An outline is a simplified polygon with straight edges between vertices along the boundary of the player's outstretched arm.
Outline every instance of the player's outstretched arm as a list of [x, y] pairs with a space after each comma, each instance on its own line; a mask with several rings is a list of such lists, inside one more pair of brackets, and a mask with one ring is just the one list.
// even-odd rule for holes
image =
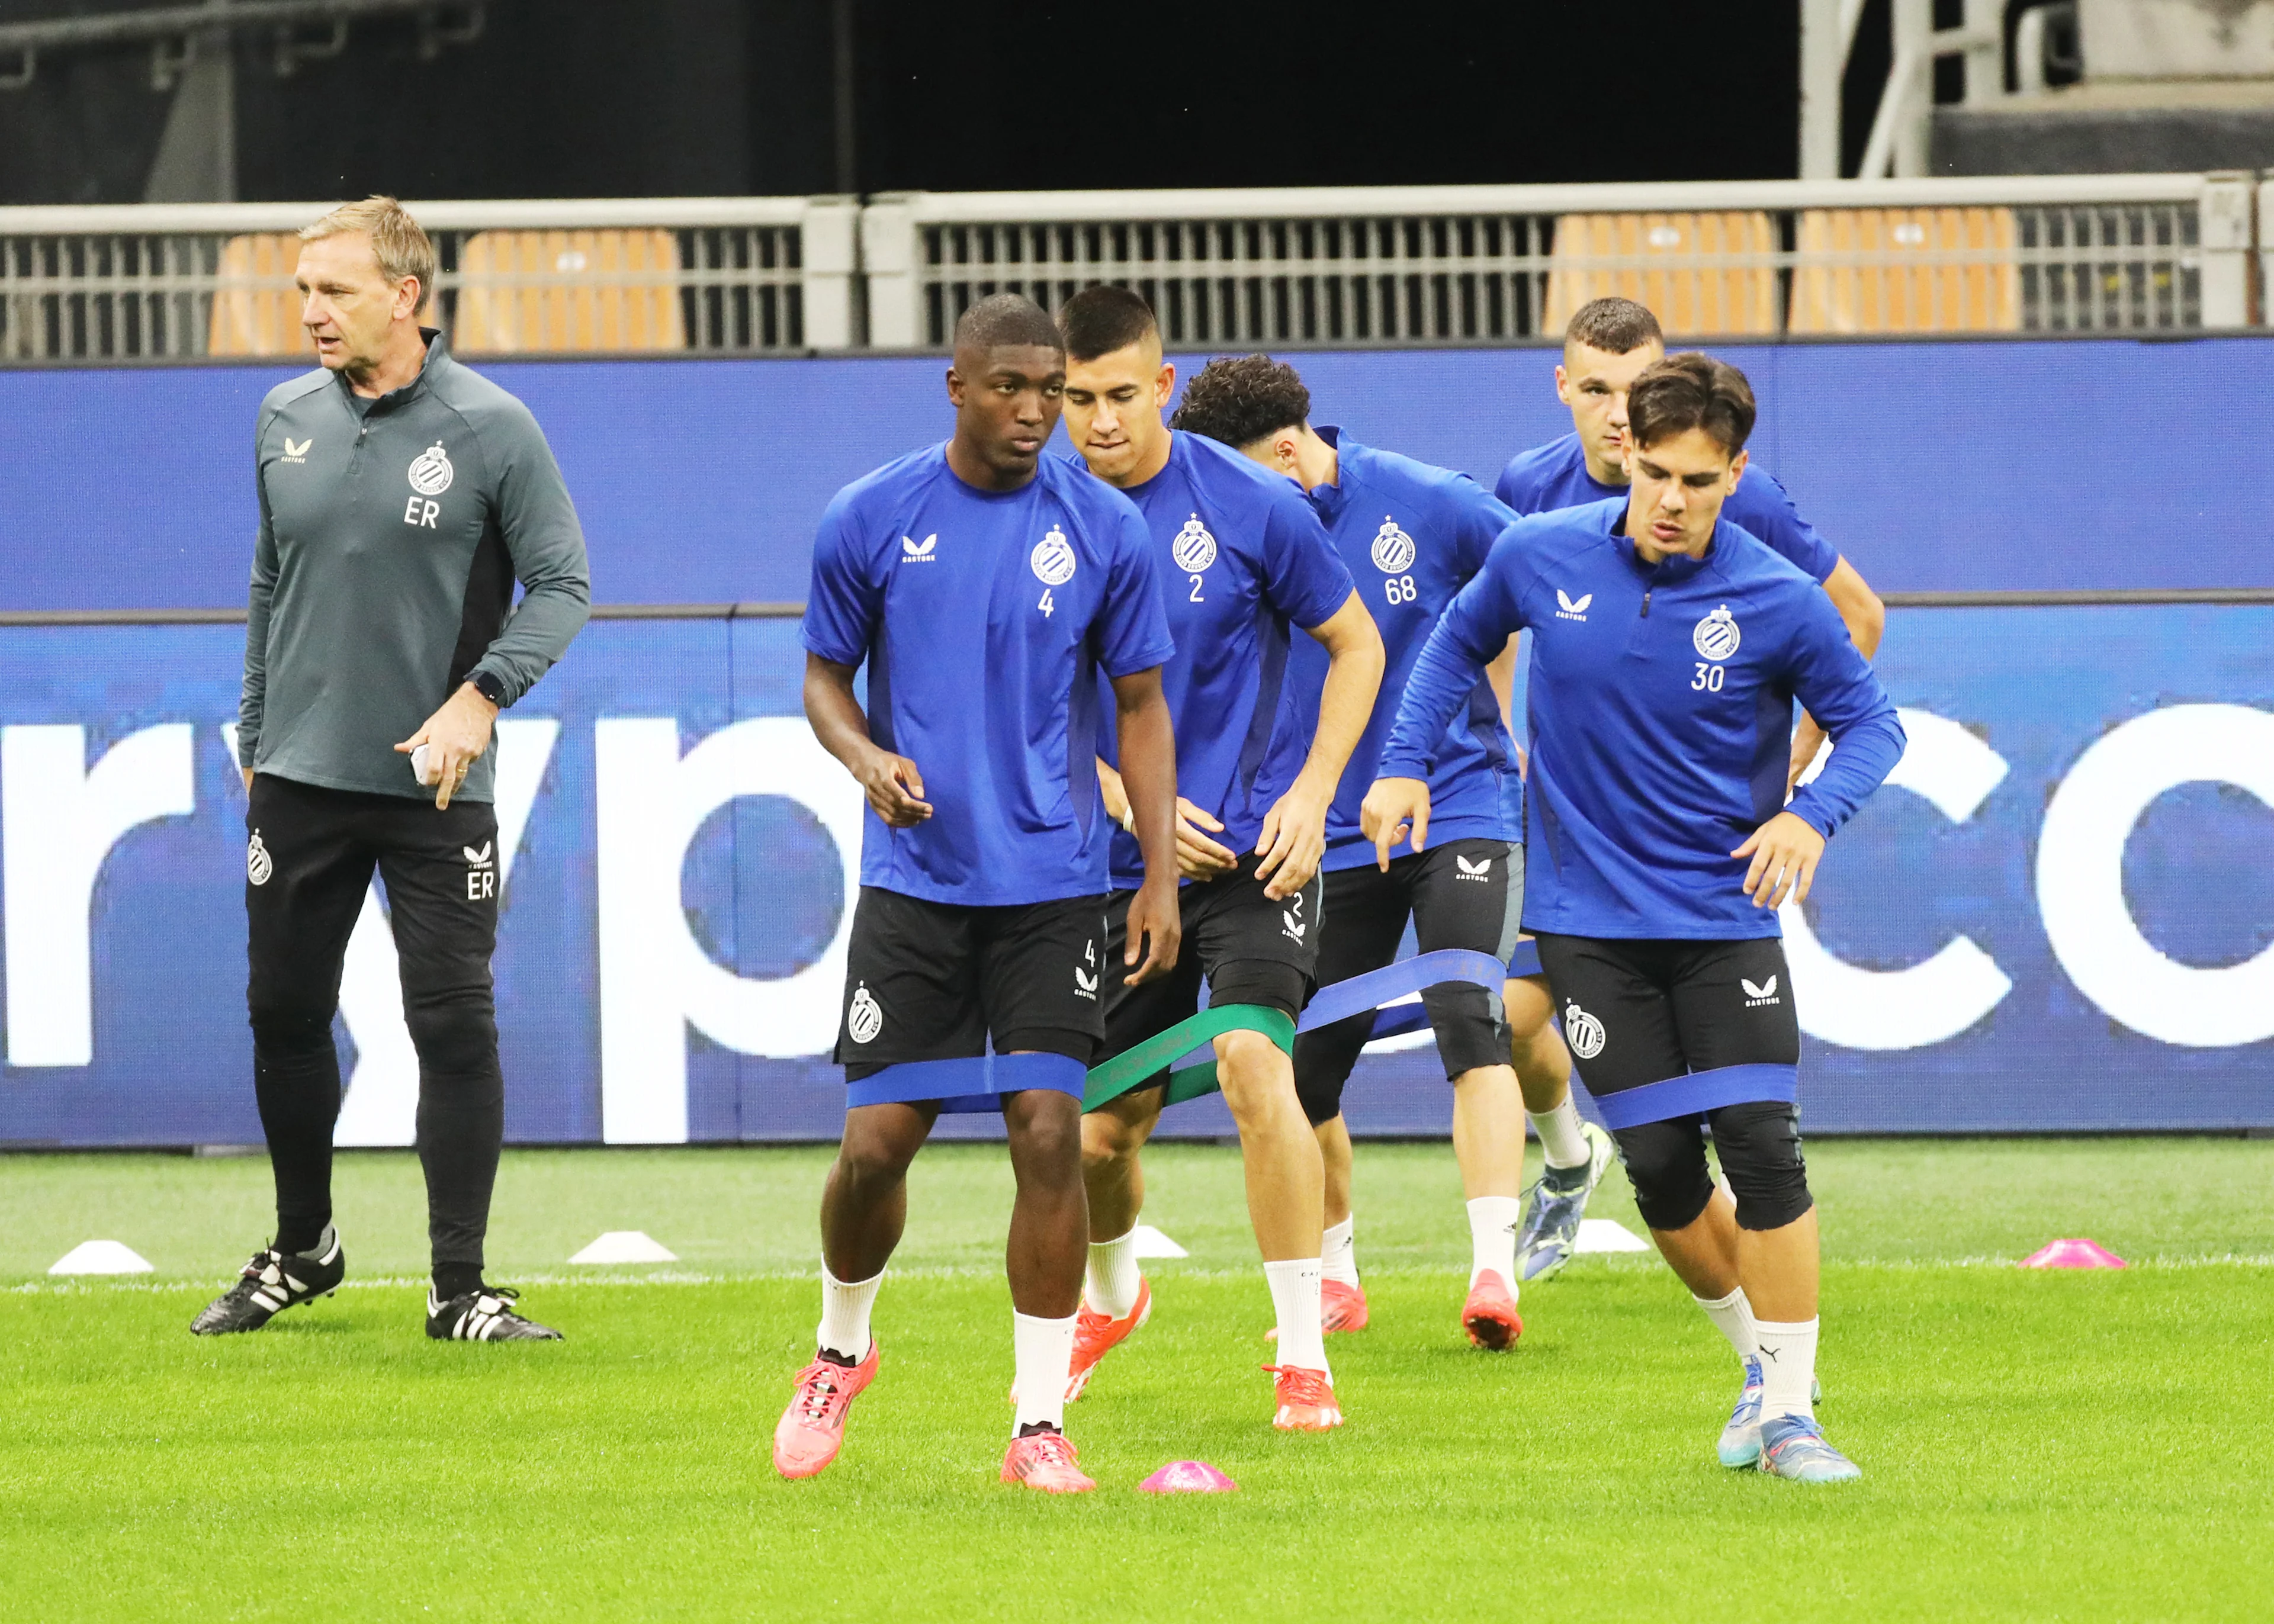
[[1386, 660], [1380, 632], [1355, 590], [1330, 618], [1306, 632], [1324, 647], [1330, 661], [1321, 699], [1319, 721], [1308, 756], [1293, 786], [1267, 813], [1255, 850], [1263, 858], [1257, 867], [1257, 878], [1266, 881], [1266, 894], [1276, 900], [1292, 895], [1311, 881], [1325, 852], [1325, 821], [1344, 768], [1371, 717]]
[[933, 808], [922, 799], [925, 789], [915, 762], [881, 748], [871, 741], [866, 718], [854, 695], [855, 666], [830, 660], [809, 651], [803, 690], [804, 709], [817, 740], [862, 786], [870, 805], [890, 827], [910, 828], [931, 816]]
[[1127, 914], [1126, 965], [1137, 966], [1126, 977], [1128, 984], [1141, 983], [1167, 973], [1177, 963], [1182, 942], [1178, 885], [1175, 747], [1171, 716], [1162, 689], [1159, 666], [1112, 679], [1117, 703], [1117, 730], [1123, 768], [1118, 779], [1145, 861], [1145, 878]]
[[[1821, 587], [1833, 604], [1856, 649], [1867, 662], [1874, 658], [1884, 632], [1886, 615], [1885, 604], [1843, 555]], [[1825, 742], [1826, 733], [1811, 713], [1803, 710], [1795, 731], [1787, 786], [1788, 795]]]

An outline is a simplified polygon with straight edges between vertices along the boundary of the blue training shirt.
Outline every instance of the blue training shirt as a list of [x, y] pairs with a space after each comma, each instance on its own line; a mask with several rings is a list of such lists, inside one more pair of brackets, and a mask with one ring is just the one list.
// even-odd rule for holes
[[[1839, 563], [1841, 553], [1802, 517], [1782, 484], [1757, 462], [1750, 462], [1724, 506], [1721, 517], [1751, 533], [1820, 583], [1828, 579]], [[1591, 504], [1613, 497], [1626, 499], [1629, 487], [1607, 485], [1594, 479], [1588, 468], [1578, 435], [1574, 432], [1512, 457], [1503, 470], [1495, 488], [1499, 499], [1521, 516]]]
[[[1678, 554], [1648, 566], [1623, 534], [1623, 498], [1518, 520], [1496, 541], [1484, 569], [1455, 599], [1413, 667], [1381, 771], [1385, 776], [1427, 777], [1447, 723], [1468, 701], [1480, 671], [1519, 627], [1532, 634], [1525, 929], [1622, 939], [1751, 939], [1781, 935], [1776, 912], [1754, 906], [1742, 888], [1748, 863], [1728, 855], [1781, 808], [1830, 837], [1896, 765], [1906, 742], [1893, 704], [1826, 597], [1799, 569], [1724, 518], [1702, 560]], [[1836, 745], [1822, 773], [1784, 805], [1794, 698], [1825, 726]]]
[[[1360, 831], [1359, 811], [1392, 728], [1406, 679], [1432, 628], [1456, 594], [1482, 567], [1495, 541], [1516, 515], [1467, 476], [1361, 445], [1329, 425], [1317, 432], [1337, 449], [1337, 481], [1308, 492], [1379, 628], [1385, 645], [1386, 666], [1373, 715], [1345, 769], [1328, 819], [1325, 870], [1350, 868], [1376, 861], [1374, 847]], [[1521, 839], [1521, 783], [1497, 698], [1487, 682], [1480, 680], [1445, 732], [1430, 777], [1433, 838]], [[1315, 706], [1329, 662], [1323, 647], [1304, 638], [1294, 645], [1295, 688]]]
[[[1207, 437], [1175, 431], [1166, 467], [1144, 485], [1123, 492], [1142, 513], [1176, 651], [1163, 674], [1177, 746], [1178, 794], [1226, 826], [1210, 837], [1236, 853], [1253, 849], [1269, 809], [1291, 786], [1310, 751], [1317, 699], [1304, 702], [1290, 668], [1291, 628], [1315, 628], [1339, 610], [1353, 591], [1351, 576], [1298, 485]], [[1116, 889], [1142, 883], [1141, 854], [1133, 835], [1113, 831], [1111, 868]], [[1109, 746], [1104, 757], [1118, 766], [1118, 752]]]
[[826, 509], [816, 542], [802, 642], [817, 656], [847, 665], [868, 665], [867, 709], [872, 739], [917, 764], [932, 816], [900, 831], [866, 811], [861, 882], [930, 901], [976, 906], [1019, 905], [1105, 892], [1109, 821], [1101, 816], [1094, 761], [1112, 692], [1100, 681], [1164, 665], [1173, 651], [1145, 525], [1133, 507], [1109, 486], [1048, 456], [1025, 487], [998, 494], [968, 485], [948, 468], [944, 444], [902, 457], [843, 488]]

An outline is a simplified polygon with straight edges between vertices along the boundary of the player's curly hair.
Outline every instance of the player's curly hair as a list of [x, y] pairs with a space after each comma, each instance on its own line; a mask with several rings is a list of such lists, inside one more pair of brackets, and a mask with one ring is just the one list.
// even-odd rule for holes
[[1692, 429], [1701, 429], [1732, 457], [1743, 448], [1756, 421], [1757, 405], [1748, 380], [1740, 370], [1698, 350], [1668, 356], [1645, 369], [1632, 382], [1628, 402], [1630, 432], [1634, 446], [1644, 448]]
[[1240, 357], [1219, 357], [1209, 362], [1192, 380], [1171, 421], [1171, 427], [1200, 434], [1241, 448], [1277, 432], [1307, 424], [1311, 404], [1310, 394], [1294, 368], [1261, 353]]

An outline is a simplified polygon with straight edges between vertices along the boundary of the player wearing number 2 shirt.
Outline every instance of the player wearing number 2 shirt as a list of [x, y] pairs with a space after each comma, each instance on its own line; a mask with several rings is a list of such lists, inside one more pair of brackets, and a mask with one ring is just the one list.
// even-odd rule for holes
[[[1146, 518], [1178, 650], [1163, 677], [1178, 737], [1178, 834], [1186, 958], [1177, 974], [1146, 987], [1122, 979], [1109, 951], [1104, 1057], [1115, 1056], [1193, 1016], [1204, 974], [1212, 1006], [1261, 1005], [1297, 1018], [1314, 988], [1321, 934], [1319, 867], [1334, 790], [1373, 703], [1382, 665], [1381, 639], [1341, 560], [1297, 486], [1210, 440], [1168, 430], [1161, 416], [1174, 382], [1150, 309], [1129, 290], [1100, 286], [1078, 294], [1060, 313], [1069, 350], [1065, 415], [1071, 440], [1092, 473], [1133, 500]], [[1321, 1163], [1301, 1116], [1290, 1057], [1259, 1031], [1233, 1030], [1216, 1040], [1218, 1079], [1242, 1138], [1252, 1214], [1279, 1324], [1276, 1425], [1308, 1430], [1340, 1425], [1321, 1334]], [[1141, 1187], [1138, 1153], [1163, 1109], [1165, 1072], [1086, 1116], [1083, 1132], [1093, 1248], [1073, 1377], [1078, 1391], [1102, 1355], [1143, 1321], [1152, 1304], [1133, 1255]], [[1134, 877], [1134, 843], [1116, 838], [1112, 930]], [[1325, 654], [1305, 694], [1291, 661], [1292, 644], [1314, 639]], [[1109, 805], [1118, 813], [1126, 739], [1099, 767]]]

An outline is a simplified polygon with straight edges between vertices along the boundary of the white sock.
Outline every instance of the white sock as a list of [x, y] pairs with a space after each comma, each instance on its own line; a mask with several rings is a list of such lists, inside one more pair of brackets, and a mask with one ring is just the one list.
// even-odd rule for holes
[[1127, 1233], [1115, 1240], [1088, 1244], [1085, 1295], [1091, 1309], [1114, 1319], [1123, 1318], [1136, 1307], [1142, 1275], [1135, 1252], [1135, 1225]]
[[1488, 1269], [1497, 1273], [1512, 1296], [1517, 1293], [1517, 1281], [1515, 1265], [1515, 1230], [1522, 1221], [1523, 1200], [1520, 1197], [1488, 1196], [1469, 1199], [1466, 1205], [1472, 1241], [1472, 1286], [1481, 1273]]
[[1276, 1365], [1329, 1372], [1324, 1350], [1321, 1302], [1321, 1262], [1316, 1259], [1297, 1259], [1265, 1262], [1264, 1267], [1274, 1304], [1277, 1327]]
[[856, 1363], [866, 1357], [871, 1344], [870, 1309], [884, 1275], [883, 1271], [865, 1281], [849, 1283], [837, 1280], [824, 1265], [825, 1301], [823, 1317], [816, 1336], [819, 1348]]
[[1321, 1267], [1323, 1280], [1332, 1280], [1354, 1288], [1359, 1283], [1354, 1249], [1354, 1214], [1327, 1229], [1323, 1232]]
[[1756, 1357], [1759, 1348], [1758, 1327], [1743, 1287], [1738, 1287], [1719, 1300], [1693, 1297], [1700, 1308], [1729, 1342], [1741, 1362]]
[[1812, 1390], [1819, 1320], [1813, 1318], [1803, 1322], [1757, 1321], [1763, 1369], [1762, 1418], [1764, 1423], [1787, 1415], [1812, 1416]]
[[1053, 1320], [1013, 1312], [1016, 1408], [1013, 1437], [1030, 1424], [1042, 1423], [1061, 1430], [1077, 1321], [1076, 1315]]
[[1545, 1162], [1551, 1167], [1564, 1169], [1583, 1165], [1590, 1160], [1591, 1150], [1583, 1131], [1582, 1121], [1569, 1094], [1563, 1102], [1545, 1114], [1526, 1113], [1540, 1139]]

